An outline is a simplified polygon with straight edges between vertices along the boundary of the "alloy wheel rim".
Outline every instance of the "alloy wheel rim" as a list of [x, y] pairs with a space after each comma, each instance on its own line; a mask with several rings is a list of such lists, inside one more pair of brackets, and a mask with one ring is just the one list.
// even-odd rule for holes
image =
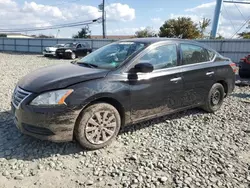
[[75, 55], [76, 54], [72, 53], [72, 59], [75, 59]]
[[219, 90], [217, 90], [211, 95], [211, 99], [212, 105], [218, 105], [221, 99], [221, 94]]
[[112, 138], [112, 137], [115, 133], [117, 125], [116, 117], [115, 117], [114, 113], [113, 113], [109, 111], [99, 111], [95, 113], [94, 113], [92, 117], [88, 120], [85, 131], [86, 137], [89, 142], [93, 144], [101, 144], [106, 142]]

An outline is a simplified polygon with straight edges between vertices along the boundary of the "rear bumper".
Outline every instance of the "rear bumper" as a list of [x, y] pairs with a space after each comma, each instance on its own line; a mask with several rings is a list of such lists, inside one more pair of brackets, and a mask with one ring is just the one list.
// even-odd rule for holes
[[14, 113], [16, 127], [24, 134], [43, 140], [47, 140], [57, 142], [61, 142], [72, 141], [73, 139], [74, 126], [79, 113], [79, 111], [72, 110], [64, 108], [60, 109], [41, 109], [39, 110], [26, 108], [25, 110], [22, 108], [17, 109], [11, 104], [13, 115]]

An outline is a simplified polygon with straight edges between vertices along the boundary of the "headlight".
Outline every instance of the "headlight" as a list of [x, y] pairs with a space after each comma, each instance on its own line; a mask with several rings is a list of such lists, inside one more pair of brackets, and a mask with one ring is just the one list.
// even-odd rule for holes
[[69, 50], [65, 50], [65, 52], [70, 52], [71, 54], [72, 50], [68, 49]]
[[74, 91], [71, 89], [62, 89], [64, 90], [60, 90], [48, 92], [42, 94], [36, 97], [30, 104], [33, 105], [37, 106], [44, 105], [59, 105], [66, 104], [65, 101], [65, 99]]

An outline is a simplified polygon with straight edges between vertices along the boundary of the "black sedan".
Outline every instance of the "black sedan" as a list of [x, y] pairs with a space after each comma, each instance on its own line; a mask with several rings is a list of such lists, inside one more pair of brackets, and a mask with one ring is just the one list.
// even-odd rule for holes
[[92, 49], [91, 49], [89, 44], [87, 43], [68, 43], [63, 46], [65, 47], [59, 48], [57, 49], [55, 53], [57, 58], [67, 58], [74, 59], [78, 57], [84, 56], [92, 52]]
[[101, 48], [79, 60], [68, 64], [62, 64], [40, 69], [29, 74], [19, 81], [13, 93], [12, 108], [15, 118], [16, 125], [21, 132], [42, 139], [54, 141], [71, 141], [75, 137], [84, 148], [97, 149], [108, 145], [117, 135], [123, 126], [158, 117], [179, 111], [201, 106], [206, 111], [212, 113], [220, 109], [225, 97], [233, 91], [235, 82], [235, 64], [213, 50], [198, 43], [186, 40], [157, 38], [148, 38], [146, 39], [134, 39], [119, 41]]

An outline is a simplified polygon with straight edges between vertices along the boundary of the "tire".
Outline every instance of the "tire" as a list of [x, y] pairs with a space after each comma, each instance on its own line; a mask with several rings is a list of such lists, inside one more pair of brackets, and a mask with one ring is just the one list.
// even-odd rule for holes
[[[119, 113], [115, 107], [109, 104], [105, 103], [97, 103], [88, 107], [80, 114], [80, 118], [77, 123], [74, 131], [75, 137], [82, 147], [92, 150], [99, 149], [109, 145], [116, 137], [119, 132], [121, 125], [121, 120], [120, 115]], [[107, 119], [103, 123], [103, 118]]]
[[56, 54], [56, 58], [61, 59], [62, 57], [61, 56]]
[[205, 102], [204, 106], [201, 107], [206, 111], [210, 113], [213, 113], [220, 109], [221, 106], [223, 102], [225, 94], [224, 87], [219, 83], [215, 83], [211, 88]]
[[76, 59], [76, 55], [73, 51], [70, 56], [70, 57], [72, 60]]
[[250, 78], [250, 70], [248, 74], [247, 75], [246, 71], [241, 71], [243, 70], [239, 69], [239, 76], [242, 78]]

